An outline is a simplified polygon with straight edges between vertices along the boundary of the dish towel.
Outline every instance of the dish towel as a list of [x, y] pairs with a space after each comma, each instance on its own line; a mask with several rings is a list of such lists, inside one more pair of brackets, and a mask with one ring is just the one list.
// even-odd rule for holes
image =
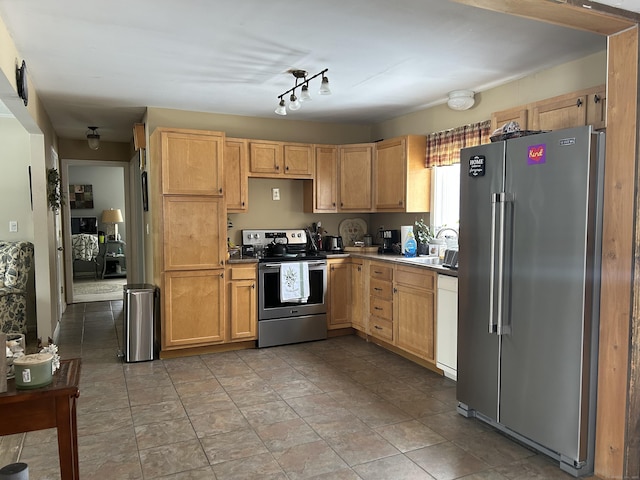
[[287, 302], [306, 303], [310, 294], [308, 262], [282, 262], [280, 270], [280, 298], [281, 302]]

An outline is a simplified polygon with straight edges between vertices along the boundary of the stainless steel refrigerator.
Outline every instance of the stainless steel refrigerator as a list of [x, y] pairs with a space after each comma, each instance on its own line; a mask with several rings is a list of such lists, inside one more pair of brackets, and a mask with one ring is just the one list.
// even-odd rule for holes
[[601, 239], [602, 189], [604, 170], [604, 134], [593, 132], [590, 126], [520, 137], [461, 150], [461, 190], [459, 248], [459, 300], [457, 396], [459, 413], [469, 417], [475, 416], [559, 461], [561, 468], [577, 477], [593, 473]]

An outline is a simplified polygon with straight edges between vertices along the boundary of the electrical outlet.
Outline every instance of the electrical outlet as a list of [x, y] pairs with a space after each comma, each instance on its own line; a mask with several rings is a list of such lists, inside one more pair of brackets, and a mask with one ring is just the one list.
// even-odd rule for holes
[[280, 200], [280, 193], [279, 188], [272, 188], [272, 200], [276, 201]]
[[18, 232], [18, 222], [16, 221], [9, 221], [9, 232]]

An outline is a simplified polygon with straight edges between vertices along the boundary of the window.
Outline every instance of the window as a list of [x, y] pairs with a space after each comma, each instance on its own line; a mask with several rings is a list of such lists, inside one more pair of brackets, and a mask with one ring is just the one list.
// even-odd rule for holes
[[452, 165], [446, 166], [432, 167], [432, 200], [431, 223], [432, 230], [436, 233], [441, 227], [449, 227], [458, 230], [459, 226], [460, 183], [460, 162]]

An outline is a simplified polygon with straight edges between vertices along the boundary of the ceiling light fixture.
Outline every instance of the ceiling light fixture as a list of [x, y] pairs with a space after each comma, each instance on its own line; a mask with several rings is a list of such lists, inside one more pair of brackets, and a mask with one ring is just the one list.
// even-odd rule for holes
[[98, 127], [94, 126], [89, 126], [88, 129], [90, 129], [86, 132], [86, 136], [88, 143], [89, 148], [93, 150], [98, 150], [100, 146], [100, 136], [97, 132]]
[[470, 108], [474, 105], [475, 101], [474, 97], [475, 93], [470, 90], [457, 90], [451, 91], [448, 95], [448, 99], [447, 104], [451, 109], [461, 111], [466, 110]]
[[[287, 115], [286, 106], [284, 98], [290, 93], [289, 102], [289, 110], [294, 111], [301, 109], [301, 102], [308, 102], [312, 100], [309, 90], [309, 82], [317, 77], [322, 76], [322, 82], [318, 93], [321, 95], [330, 95], [331, 91], [329, 87], [329, 81], [325, 74], [329, 69], [325, 69], [307, 79], [307, 71], [303, 70], [294, 69], [287, 71], [295, 77], [295, 85], [277, 97], [280, 99], [278, 107], [274, 110], [277, 115]], [[296, 97], [296, 89], [300, 88], [300, 97]]]

